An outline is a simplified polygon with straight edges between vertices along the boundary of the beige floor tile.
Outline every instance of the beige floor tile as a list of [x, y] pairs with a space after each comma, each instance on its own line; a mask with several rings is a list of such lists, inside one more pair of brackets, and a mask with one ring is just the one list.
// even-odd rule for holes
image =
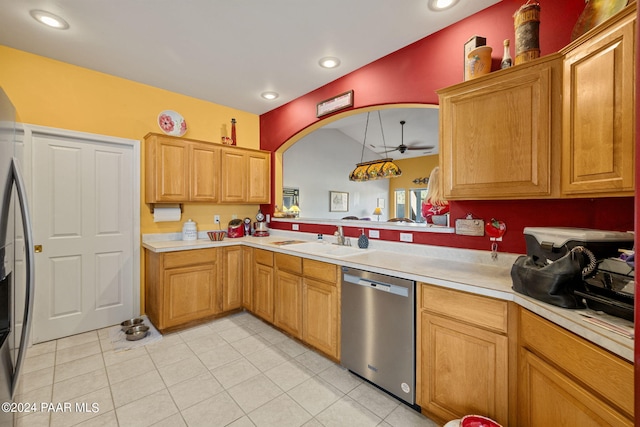
[[228, 427], [254, 427], [255, 425], [250, 419], [248, 416], [245, 416], [241, 418], [228, 425]]
[[57, 364], [55, 367], [54, 376], [54, 381], [59, 382], [73, 377], [104, 368], [104, 362], [101, 354], [97, 354], [61, 364]]
[[55, 366], [56, 360], [56, 352], [49, 352], [43, 354], [31, 357], [25, 358], [23, 364], [22, 371], [24, 374]]
[[158, 367], [164, 366], [170, 364], [186, 359], [195, 355], [187, 345], [183, 342], [167, 348], [151, 352], [150, 351], [150, 355], [155, 365]]
[[347, 394], [364, 382], [352, 373], [338, 365], [333, 365], [318, 374], [319, 378], [320, 377], [344, 393]]
[[162, 351], [166, 349], [179, 344], [183, 344], [184, 342], [178, 333], [171, 333], [169, 334], [164, 334], [161, 340], [144, 346], [149, 353], [150, 354], [158, 351]]
[[[18, 403], [28, 404], [30, 407], [29, 411], [19, 412], [16, 414], [18, 419], [28, 415], [35, 410], [39, 410], [41, 402], [52, 402], [52, 386], [46, 386], [41, 388], [19, 395], [15, 397], [14, 402], [20, 402]], [[35, 405], [35, 408], [31, 407], [31, 405]]]
[[218, 334], [219, 335], [228, 342], [232, 343], [248, 337], [255, 333], [248, 328], [243, 328], [240, 326], [235, 326], [233, 327], [219, 331]]
[[179, 412], [173, 401], [167, 389], [165, 389], [137, 400], [116, 409], [118, 420], [121, 427], [135, 426], [136, 427], [144, 427], [153, 425]]
[[246, 357], [249, 361], [261, 371], [264, 372], [290, 360], [290, 357], [282, 351], [274, 347], [268, 347], [253, 353], [249, 353]]
[[347, 396], [343, 397], [316, 416], [317, 420], [327, 427], [342, 427], [346, 426], [355, 427], [370, 427], [377, 426], [382, 420], [382, 419]]
[[305, 367], [311, 371], [316, 374], [323, 371], [333, 365], [335, 364], [325, 357], [322, 356], [314, 351], [307, 351], [295, 357], [295, 360]]
[[188, 408], [182, 412], [183, 417], [189, 427], [208, 427], [225, 426], [236, 420], [240, 419], [245, 415], [241, 408], [235, 403], [228, 393], [223, 392]]
[[279, 342], [274, 345], [283, 351], [291, 357], [296, 357], [308, 351], [309, 351], [306, 347], [292, 339], [288, 338], [287, 339]]
[[318, 414], [327, 408], [345, 395], [334, 387], [317, 377], [313, 377], [303, 382], [286, 393], [308, 412], [314, 416]]
[[279, 387], [263, 374], [259, 374], [251, 378], [228, 389], [228, 392], [245, 413], [250, 412], [284, 393]]
[[243, 356], [238, 352], [229, 344], [225, 344], [208, 351], [197, 355], [203, 363], [208, 369], [212, 370], [238, 359], [239, 359]]
[[287, 391], [299, 384], [311, 378], [313, 374], [301, 365], [294, 361], [288, 361], [275, 367], [265, 372], [268, 377], [281, 388], [285, 391]]
[[290, 340], [285, 334], [270, 327], [270, 328], [258, 333], [259, 336], [265, 339], [272, 344], [277, 344], [283, 341]]
[[162, 378], [167, 386], [170, 386], [191, 378], [208, 372], [208, 370], [202, 363], [199, 358], [194, 355], [193, 356], [171, 364], [160, 367], [158, 369]]
[[47, 412], [36, 412], [34, 413], [25, 414], [25, 416], [16, 419], [15, 427], [49, 427], [50, 419], [50, 414]]
[[392, 413], [385, 418], [385, 421], [390, 425], [394, 427], [438, 427], [438, 424], [412, 409], [403, 404], [397, 406]]
[[106, 369], [109, 381], [112, 386], [117, 383], [150, 371], [157, 370], [150, 356], [146, 352], [144, 354], [126, 361], [106, 366]]
[[100, 345], [99, 341], [93, 341], [89, 342], [70, 347], [63, 348], [56, 351], [56, 363], [59, 364], [68, 362], [79, 359], [96, 354], [102, 353], [102, 348]]
[[219, 332], [227, 329], [236, 327], [239, 325], [237, 325], [231, 321], [228, 317], [218, 319], [214, 320], [207, 324], [207, 325], [211, 330], [215, 332]]
[[217, 368], [210, 371], [226, 390], [227, 389], [259, 374], [261, 372], [246, 359], [241, 358], [239, 359]]
[[390, 396], [384, 392], [365, 382], [363, 383], [351, 391], [348, 396], [383, 419], [386, 417], [401, 404], [398, 400]]
[[268, 347], [268, 346], [272, 345], [263, 338], [257, 335], [252, 335], [247, 337], [231, 343], [232, 346], [240, 353], [245, 356]]
[[227, 341], [226, 341], [215, 332], [211, 332], [207, 335], [198, 337], [198, 338], [189, 341], [187, 344], [197, 356], [198, 355], [213, 350], [221, 346], [228, 345]]
[[169, 390], [178, 408], [182, 410], [208, 399], [225, 390], [210, 372], [206, 373], [169, 387]]
[[111, 396], [110, 388], [106, 387], [67, 402], [71, 407], [71, 411], [59, 412], [55, 412], [51, 413], [51, 421], [50, 425], [53, 427], [64, 426], [71, 426], [88, 420], [97, 417], [102, 414], [113, 410], [113, 402]]
[[27, 393], [33, 390], [46, 386], [53, 386], [54, 372], [55, 368], [53, 366], [51, 367], [28, 373], [24, 373], [20, 375], [19, 385], [18, 389], [20, 394]]
[[107, 349], [103, 349], [103, 355], [106, 367], [107, 366], [113, 365], [118, 363], [131, 361], [131, 360], [144, 355], [148, 356], [147, 348], [144, 346], [129, 350], [119, 351], [115, 351], [111, 348]]
[[63, 381], [57, 382], [53, 385], [53, 402], [63, 402], [72, 400], [74, 398], [85, 395], [98, 390], [109, 386], [106, 370], [103, 368], [67, 379]]
[[173, 415], [158, 422], [153, 424], [153, 427], [188, 427], [184, 420], [181, 414], [179, 413]]
[[187, 343], [193, 340], [208, 336], [214, 333], [207, 325], [201, 325], [179, 332], [178, 333], [183, 340], [183, 341]]
[[93, 342], [98, 342], [99, 340], [97, 331], [91, 331], [63, 338], [57, 340], [57, 351], [65, 348], [72, 347], [82, 344]]
[[45, 342], [43, 343], [39, 343], [31, 346], [27, 348], [26, 358], [28, 358], [48, 353], [55, 352], [57, 345], [57, 340]]
[[110, 410], [110, 411], [102, 413], [99, 415], [77, 424], [77, 427], [111, 427], [118, 426], [117, 416], [116, 418], [115, 410]]
[[[254, 424], [259, 427], [294, 427], [301, 426], [313, 417], [292, 399], [292, 398], [284, 394], [251, 412], [249, 416]], [[342, 425], [347, 426], [348, 424]]]
[[116, 408], [123, 406], [157, 392], [167, 388], [157, 370], [153, 370], [112, 385], [111, 387], [114, 403]]

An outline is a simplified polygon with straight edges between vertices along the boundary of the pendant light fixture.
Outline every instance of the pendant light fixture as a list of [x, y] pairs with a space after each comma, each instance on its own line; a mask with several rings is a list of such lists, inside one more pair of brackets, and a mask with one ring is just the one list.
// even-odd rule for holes
[[[361, 162], [357, 164], [355, 168], [350, 174], [349, 179], [356, 182], [362, 182], [372, 180], [391, 178], [401, 176], [402, 172], [398, 166], [394, 163], [392, 158], [386, 158], [367, 162], [363, 162], [364, 154], [364, 150], [366, 143], [366, 139], [368, 128], [370, 113], [368, 111], [367, 116], [361, 158]], [[388, 152], [386, 145], [380, 112], [378, 111], [379, 120], [383, 143], [385, 148], [385, 152]]]

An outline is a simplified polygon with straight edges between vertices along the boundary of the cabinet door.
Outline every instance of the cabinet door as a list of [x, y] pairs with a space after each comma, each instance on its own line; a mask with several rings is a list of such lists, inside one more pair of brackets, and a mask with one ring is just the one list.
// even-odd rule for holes
[[551, 152], [553, 143], [559, 144], [560, 130], [560, 104], [561, 56], [550, 55], [534, 64], [505, 70], [439, 91], [440, 99], [440, 160], [443, 191], [446, 199], [482, 199], [536, 197], [548, 197], [552, 195], [551, 164]]
[[635, 107], [635, 31], [635, 11], [611, 28], [590, 38], [567, 53], [564, 62], [563, 119], [562, 193], [580, 195], [587, 194], [610, 195], [633, 194], [634, 187]]
[[303, 292], [303, 339], [305, 342], [337, 360], [340, 358], [340, 339], [339, 335], [340, 321], [340, 317], [338, 289], [336, 286], [308, 278], [305, 278]]
[[242, 304], [245, 309], [252, 312], [254, 311], [253, 304], [253, 267], [254, 263], [253, 256], [253, 248], [243, 246], [243, 269]]
[[213, 260], [210, 264], [168, 269], [164, 273], [164, 310], [162, 314], [165, 327], [171, 327], [218, 313], [218, 305], [216, 300], [217, 280], [216, 264]]
[[525, 349], [521, 347], [519, 359], [520, 363], [519, 388], [518, 425], [524, 427], [545, 427], [552, 426], [575, 427], [634, 426], [634, 422], [626, 418], [618, 412], [555, 368]]
[[276, 278], [274, 300], [274, 324], [298, 339], [302, 337], [302, 277], [279, 269], [276, 274]]
[[146, 165], [151, 170], [147, 170], [146, 201], [150, 203], [159, 202], [183, 202], [189, 199], [189, 154], [188, 143], [176, 139], [164, 138], [157, 136], [153, 136], [145, 140], [147, 157]]
[[254, 264], [254, 270], [253, 293], [253, 305], [254, 313], [270, 323], [273, 323], [274, 315], [273, 309], [274, 305], [273, 287], [274, 285], [274, 268], [259, 264]]
[[468, 414], [480, 414], [489, 416], [505, 426], [508, 419], [508, 340], [506, 336], [501, 335], [422, 311], [420, 314], [421, 332], [419, 339], [418, 365], [420, 382], [419, 404], [429, 412], [442, 419], [456, 419]]
[[223, 295], [222, 307], [223, 311], [226, 311], [242, 307], [243, 273], [243, 250], [241, 246], [233, 246], [229, 247], [224, 247], [222, 251], [223, 260], [222, 267], [222, 297]]
[[196, 202], [218, 202], [219, 196], [219, 191], [220, 149], [210, 144], [204, 144], [192, 143], [190, 150], [191, 157], [190, 160], [191, 169], [190, 184], [190, 200]]
[[250, 152], [248, 155], [248, 187], [247, 202], [252, 203], [270, 203], [270, 153], [254, 152]]
[[221, 149], [221, 186], [222, 190], [221, 199], [222, 202], [231, 202], [242, 203], [246, 201], [247, 187], [247, 168], [246, 153], [239, 150]]

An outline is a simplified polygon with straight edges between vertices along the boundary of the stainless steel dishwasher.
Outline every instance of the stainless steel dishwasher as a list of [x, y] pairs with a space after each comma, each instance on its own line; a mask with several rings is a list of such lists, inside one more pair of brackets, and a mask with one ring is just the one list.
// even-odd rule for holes
[[415, 285], [414, 281], [369, 272], [342, 266], [341, 341], [341, 363], [344, 367], [419, 410], [415, 403]]

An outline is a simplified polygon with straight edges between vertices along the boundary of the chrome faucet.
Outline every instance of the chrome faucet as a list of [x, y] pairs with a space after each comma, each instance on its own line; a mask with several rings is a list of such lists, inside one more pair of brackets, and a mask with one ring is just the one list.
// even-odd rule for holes
[[334, 234], [336, 237], [338, 246], [339, 245], [345, 245], [345, 239], [342, 226], [337, 226], [337, 230]]

